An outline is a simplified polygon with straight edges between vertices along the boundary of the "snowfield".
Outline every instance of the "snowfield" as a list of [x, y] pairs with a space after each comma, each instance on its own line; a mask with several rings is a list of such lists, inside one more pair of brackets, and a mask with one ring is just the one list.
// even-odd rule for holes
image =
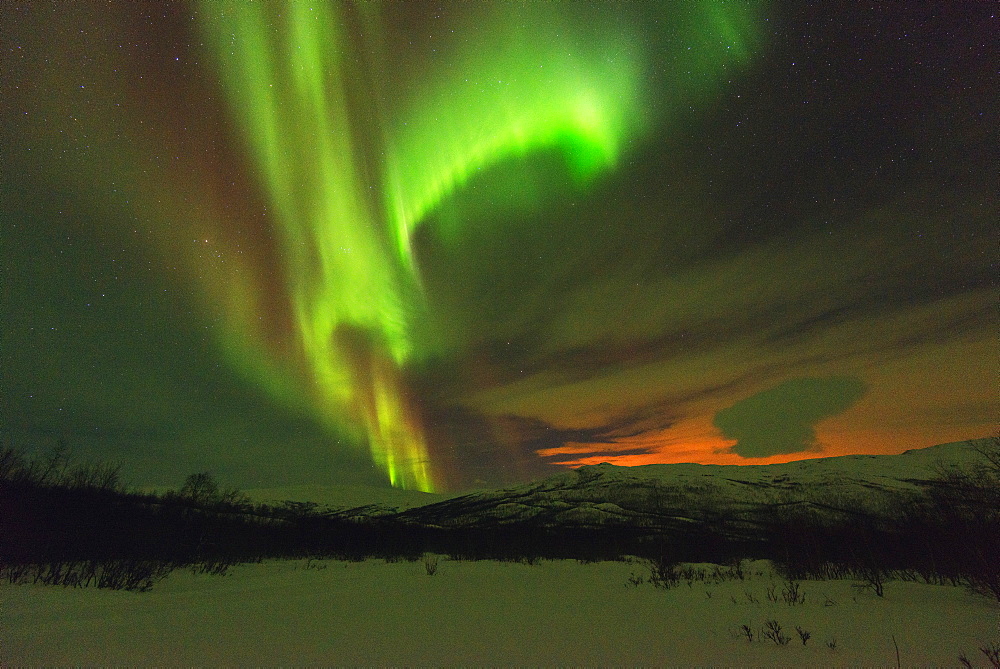
[[[462, 562], [441, 557], [436, 575], [428, 575], [423, 562], [271, 561], [237, 567], [223, 578], [176, 571], [147, 593], [25, 585], [0, 584], [0, 665], [406, 665], [410, 666], [559, 665], [897, 666], [896, 643], [901, 666], [958, 666], [963, 651], [975, 666], [989, 666], [979, 646], [1000, 642], [1000, 603], [961, 588], [894, 581], [886, 583], [884, 599], [850, 581], [801, 581], [804, 603], [788, 605], [781, 597], [783, 583], [766, 562], [744, 562], [745, 580], [683, 582], [671, 590], [630, 584], [630, 577], [649, 575], [644, 564], [619, 562], [581, 564], [574, 561], [544, 561], [534, 565], [490, 561]], [[776, 620], [790, 641], [785, 646], [760, 636], [768, 620]], [[748, 641], [740, 625], [748, 625], [755, 639]], [[810, 634], [804, 646], [795, 626]]]

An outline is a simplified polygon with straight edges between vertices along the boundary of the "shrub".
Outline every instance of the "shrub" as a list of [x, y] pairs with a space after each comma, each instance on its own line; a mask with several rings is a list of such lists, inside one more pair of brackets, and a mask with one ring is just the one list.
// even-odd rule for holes
[[772, 619], [765, 622], [765, 627], [761, 630], [760, 637], [772, 640], [776, 645], [783, 646], [788, 644], [791, 638], [784, 634], [780, 625], [777, 621]]
[[432, 576], [437, 573], [439, 557], [434, 554], [426, 553], [423, 559], [426, 575]]
[[659, 588], [669, 589], [677, 586], [682, 578], [678, 568], [679, 564], [662, 555], [659, 559], [652, 559], [647, 561], [650, 571], [649, 582]]
[[803, 604], [805, 601], [805, 594], [800, 592], [800, 583], [789, 579], [785, 584], [782, 591], [782, 597], [786, 604], [790, 605]]

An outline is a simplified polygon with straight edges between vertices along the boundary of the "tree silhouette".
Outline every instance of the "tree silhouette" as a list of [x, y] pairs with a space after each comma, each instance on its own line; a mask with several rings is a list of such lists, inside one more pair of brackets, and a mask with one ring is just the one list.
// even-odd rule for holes
[[193, 501], [200, 503], [207, 503], [219, 501], [221, 497], [218, 483], [210, 472], [200, 472], [189, 475], [186, 479], [180, 491], [180, 495]]

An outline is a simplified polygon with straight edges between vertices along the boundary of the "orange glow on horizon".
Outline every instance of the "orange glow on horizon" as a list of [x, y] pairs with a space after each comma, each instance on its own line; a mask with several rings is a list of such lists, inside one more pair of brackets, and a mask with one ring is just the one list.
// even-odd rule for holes
[[967, 428], [960, 426], [936, 430], [929, 434], [926, 430], [898, 430], [892, 432], [874, 429], [866, 430], [846, 430], [830, 429], [817, 431], [818, 449], [749, 459], [729, 451], [737, 442], [723, 438], [709, 425], [698, 426], [694, 420], [660, 432], [624, 438], [610, 442], [570, 442], [561, 447], [542, 449], [535, 452], [542, 457], [568, 456], [551, 463], [572, 468], [607, 463], [619, 466], [638, 466], [654, 464], [678, 464], [685, 463], [727, 465], [756, 465], [779, 464], [801, 460], [859, 454], [898, 454], [907, 450], [995, 435], [996, 430], [970, 435]]

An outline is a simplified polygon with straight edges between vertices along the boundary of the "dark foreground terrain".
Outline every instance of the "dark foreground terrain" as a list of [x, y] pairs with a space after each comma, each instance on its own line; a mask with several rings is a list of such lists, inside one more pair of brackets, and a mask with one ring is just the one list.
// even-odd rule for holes
[[113, 468], [98, 466], [71, 467], [56, 456], [32, 461], [10, 448], [0, 453], [0, 577], [8, 581], [145, 590], [176, 568], [221, 575], [234, 565], [276, 558], [419, 560], [426, 552], [458, 558], [532, 562], [552, 558], [598, 561], [638, 557], [648, 560], [653, 580], [670, 581], [680, 563], [738, 564], [743, 559], [770, 559], [787, 578], [860, 578], [878, 592], [889, 579], [962, 585], [1000, 600], [1000, 438], [939, 446], [895, 456], [850, 456], [755, 467], [672, 465], [626, 468], [603, 465], [584, 467], [527, 485], [469, 495], [403, 511], [381, 507], [323, 508], [311, 503], [253, 504], [236, 491], [222, 491], [208, 474], [192, 475], [181, 490], [156, 495], [125, 490]]

